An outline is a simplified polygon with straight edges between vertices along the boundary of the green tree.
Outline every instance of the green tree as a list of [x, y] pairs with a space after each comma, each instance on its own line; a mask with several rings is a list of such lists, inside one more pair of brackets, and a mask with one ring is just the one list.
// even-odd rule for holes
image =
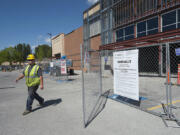
[[32, 52], [31, 48], [29, 44], [26, 44], [22, 43], [24, 44], [19, 44], [15, 46], [15, 51], [16, 49], [15, 56], [16, 61], [21, 63], [25, 61], [26, 61], [26, 59], [28, 55], [28, 54], [32, 53]]
[[5, 52], [3, 49], [1, 52], [0, 50], [0, 65], [4, 62], [6, 61], [5, 54], [4, 56]]
[[31, 51], [32, 53], [31, 48], [29, 44], [26, 44], [22, 43], [24, 44], [19, 44], [14, 47], [10, 47], [3, 49], [5, 50], [0, 51], [0, 64], [1, 64], [6, 61], [9, 62], [10, 62], [11, 65], [12, 63], [13, 62], [18, 62], [22, 63], [22, 62], [26, 61], [27, 55], [31, 53]]
[[8, 47], [10, 48], [5, 48], [5, 49], [1, 51], [0, 58], [1, 63], [0, 61], [1, 64], [6, 61], [10, 63], [11, 66], [14, 59], [14, 55], [15, 49], [12, 47]]
[[5, 49], [6, 53], [6, 56], [7, 60], [10, 64], [11, 66], [12, 64], [12, 63], [15, 59], [14, 60], [15, 49], [12, 47], [7, 48]]
[[35, 55], [37, 59], [41, 61], [42, 59], [46, 58], [50, 58], [51, 56], [51, 47], [47, 45], [43, 44], [44, 45], [39, 45], [39, 46], [35, 48]]

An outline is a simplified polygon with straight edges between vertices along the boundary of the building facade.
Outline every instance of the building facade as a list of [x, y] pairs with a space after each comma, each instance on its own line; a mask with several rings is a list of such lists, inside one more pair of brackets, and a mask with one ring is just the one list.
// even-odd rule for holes
[[64, 41], [65, 43], [65, 47], [64, 45], [65, 51], [65, 55], [66, 55], [68, 59], [72, 60], [72, 64], [73, 64], [71, 68], [75, 70], [80, 70], [81, 68], [81, 49], [80, 51], [81, 46], [83, 43], [83, 28], [82, 26], [73, 31], [65, 35]]
[[[92, 44], [91, 40], [93, 37], [91, 32], [95, 26], [95, 29], [100, 28], [100, 40], [101, 38], [99, 50], [105, 50], [105, 52], [109, 50], [114, 50], [133, 47], [144, 46], [148, 46], [158, 44], [163, 44], [167, 42], [176, 42], [179, 40], [180, 32], [180, 0], [100, 0], [92, 6], [83, 13], [84, 17], [83, 19], [84, 33], [84, 43], [86, 52], [91, 52], [92, 49], [91, 46], [97, 46]], [[152, 55], [151, 52], [155, 52], [155, 54], [153, 62], [147, 65], [146, 64], [146, 68], [150, 66], [157, 70], [159, 67], [161, 74], [163, 71], [163, 59], [165, 59], [163, 55], [163, 50], [162, 46], [160, 47], [151, 47], [149, 53], [144, 49], [139, 49], [141, 58]], [[172, 59], [175, 59], [175, 53], [171, 50]], [[180, 47], [178, 43], [174, 44], [174, 48]], [[93, 10], [96, 9], [97, 4], [99, 8], [98, 10]], [[173, 64], [178, 65], [175, 60]], [[99, 25], [95, 23], [99, 21]], [[145, 71], [148, 72], [155, 72], [153, 71]], [[178, 72], [174, 70], [173, 72]], [[92, 10], [93, 12], [89, 12]], [[144, 69], [141, 70], [144, 71]]]
[[85, 11], [84, 10], [83, 17], [83, 35], [84, 49], [87, 50], [91, 51], [94, 50], [98, 50], [100, 45], [101, 45], [101, 35], [100, 37], [101, 32], [101, 28], [100, 11], [100, 3], [98, 2], [91, 7]]
[[59, 34], [56, 36], [52, 38], [52, 56], [56, 58], [60, 58], [61, 56], [65, 55], [64, 42], [64, 36], [66, 36], [62, 33], [60, 34]]
[[92, 6], [83, 13], [84, 19], [83, 17], [84, 37], [84, 43], [90, 47], [90, 39], [94, 36], [100, 34], [101, 38], [101, 45], [106, 45], [111, 43], [120, 42], [133, 39], [165, 32], [176, 29], [180, 28], [180, 0], [100, 0]]
[[[94, 57], [98, 57], [97, 53], [94, 52], [100, 49], [99, 48], [101, 44], [101, 20], [100, 16], [101, 6], [99, 1], [92, 6], [90, 8], [83, 12], [83, 31], [84, 29], [83, 36], [83, 42], [84, 42], [83, 46], [84, 54], [83, 52], [86, 61], [91, 58]], [[99, 69], [98, 68], [96, 65], [98, 64], [97, 61], [91, 61], [90, 63], [86, 63], [84, 66], [87, 71], [91, 70], [95, 71]], [[94, 67], [92, 66], [93, 64], [94, 66]]]
[[62, 34], [64, 33], [59, 34], [52, 38], [52, 56], [57, 59], [59, 59], [63, 56], [66, 56], [66, 58], [72, 61], [72, 67], [70, 67], [70, 69], [75, 70], [80, 70], [81, 68], [81, 48], [80, 50], [82, 43], [83, 45], [83, 28], [82, 26], [78, 28], [67, 34]]

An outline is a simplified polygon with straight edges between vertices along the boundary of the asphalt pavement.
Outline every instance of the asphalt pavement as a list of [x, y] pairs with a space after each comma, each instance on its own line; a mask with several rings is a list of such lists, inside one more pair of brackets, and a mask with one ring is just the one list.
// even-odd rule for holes
[[83, 122], [82, 99], [82, 91], [81, 74], [74, 76], [73, 77], [72, 81], [66, 82], [58, 82], [47, 74], [44, 75], [44, 90], [38, 90], [38, 93], [45, 98], [45, 107], [37, 107], [37, 101], [34, 101], [33, 106], [33, 112], [25, 116], [21, 115], [25, 109], [27, 96], [27, 90], [24, 79], [19, 81], [16, 85], [15, 81], [16, 77], [20, 75], [20, 71], [14, 71], [12, 72], [0, 72], [0, 135], [40, 135], [38, 134], [47, 135], [145, 135], [180, 135], [180, 128], [166, 127], [163, 122], [161, 118], [128, 106], [118, 102], [108, 99], [105, 107], [99, 115], [84, 129]]

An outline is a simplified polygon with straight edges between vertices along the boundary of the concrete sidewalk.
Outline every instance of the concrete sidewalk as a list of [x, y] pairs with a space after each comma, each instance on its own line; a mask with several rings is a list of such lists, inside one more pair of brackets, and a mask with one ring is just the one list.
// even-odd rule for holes
[[14, 83], [15, 78], [19, 75], [19, 72], [14, 71], [12, 72], [5, 72], [7, 73], [0, 72], [0, 135], [40, 135], [38, 134], [47, 135], [102, 135], [145, 135], [180, 135], [180, 128], [167, 128], [162, 121], [162, 119], [160, 118], [133, 108], [112, 100], [108, 99], [106, 106], [102, 112], [91, 122], [87, 128], [83, 127], [82, 100], [81, 79], [81, 75], [75, 76], [73, 81], [67, 83], [65, 82], [60, 83], [55, 81], [47, 75], [44, 75], [45, 89], [42, 91], [38, 90], [39, 94], [45, 98], [46, 102], [46, 106], [42, 108], [39, 108], [35, 105], [38, 103], [34, 100], [33, 106], [34, 112], [31, 113], [25, 116], [22, 116], [23, 110], [24, 112], [27, 95], [27, 89], [25, 85], [25, 80], [22, 80], [17, 84]]

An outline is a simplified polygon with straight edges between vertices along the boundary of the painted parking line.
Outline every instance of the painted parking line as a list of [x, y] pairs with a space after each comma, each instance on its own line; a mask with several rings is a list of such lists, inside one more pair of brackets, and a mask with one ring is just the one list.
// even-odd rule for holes
[[[146, 109], [150, 111], [153, 110], [160, 108], [162, 108], [162, 105], [159, 105], [152, 107]], [[177, 101], [172, 101], [172, 105], [173, 104], [180, 102], [180, 100], [175, 100]], [[164, 105], [167, 106], [167, 104]]]

